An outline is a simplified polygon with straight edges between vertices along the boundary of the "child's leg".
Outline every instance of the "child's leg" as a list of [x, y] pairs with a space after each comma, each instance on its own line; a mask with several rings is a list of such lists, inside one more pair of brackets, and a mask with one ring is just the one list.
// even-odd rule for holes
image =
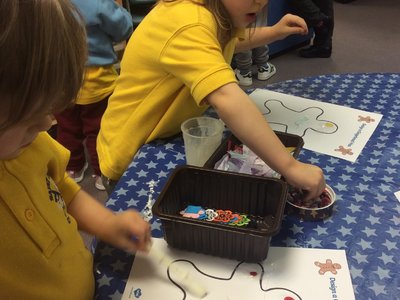
[[314, 28], [315, 36], [312, 46], [299, 51], [300, 56], [308, 58], [319, 57], [324, 57], [326, 58], [331, 56], [332, 46], [332, 38], [334, 26], [334, 17], [333, 0], [293, 0], [291, 3], [297, 14], [305, 19], [308, 26]]
[[267, 64], [269, 57], [268, 51], [269, 52], [268, 46], [261, 46], [256, 48], [255, 48], [252, 50], [253, 58], [254, 63], [259, 67]]
[[88, 154], [90, 159], [91, 165], [93, 169], [94, 175], [100, 176], [101, 175], [96, 147], [96, 142], [98, 133], [100, 129], [100, 125], [101, 119], [107, 106], [108, 100], [108, 96], [106, 98], [98, 102], [86, 105], [81, 105], [81, 117], [83, 124], [83, 132], [86, 138], [86, 146]]
[[55, 117], [57, 121], [57, 141], [69, 150], [70, 150], [71, 154], [69, 162], [67, 168], [68, 171], [81, 171], [84, 167], [86, 161], [85, 156], [83, 144], [84, 136], [82, 132], [82, 123], [80, 117], [80, 105], [75, 105], [71, 108], [69, 108], [60, 113], [56, 114]]
[[314, 45], [326, 48], [332, 48], [332, 40], [334, 25], [334, 19], [333, 0], [326, 1], [328, 0], [314, 0], [315, 5], [320, 9], [320, 11], [324, 16], [322, 20], [322, 26], [314, 26], [315, 34]]
[[251, 71], [252, 65], [252, 52], [253, 51], [249, 50], [248, 51], [242, 52], [235, 54], [234, 58], [236, 63], [236, 68], [235, 72], [237, 80], [238, 80], [240, 85], [247, 86], [252, 85], [252, 69]]
[[250, 50], [248, 50], [243, 52], [237, 53], [235, 55], [235, 59], [237, 68], [241, 73], [242, 74], [246, 74], [249, 72], [251, 72], [252, 62], [253, 64], [252, 57], [252, 51]]
[[268, 62], [269, 58], [269, 49], [267, 45], [259, 47], [253, 49], [253, 59], [255, 63], [257, 66], [258, 72], [257, 76], [258, 80], [266, 80], [270, 78], [276, 73], [276, 69], [274, 65]]

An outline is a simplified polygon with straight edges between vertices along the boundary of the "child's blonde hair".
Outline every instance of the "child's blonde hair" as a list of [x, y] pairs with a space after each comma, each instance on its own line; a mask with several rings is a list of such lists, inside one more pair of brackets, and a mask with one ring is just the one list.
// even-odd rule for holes
[[79, 14], [71, 3], [67, 0], [0, 0], [0, 131], [33, 116], [56, 110], [61, 110], [68, 106], [75, 98], [81, 85], [87, 53], [86, 45], [85, 28]]
[[[233, 23], [228, 13], [223, 4], [220, 0], [203, 0], [202, 2], [197, 0], [192, 0], [192, 2], [197, 4], [202, 5], [210, 11], [213, 15], [218, 25], [218, 39], [222, 47], [232, 38], [234, 27]], [[183, 0], [158, 0], [158, 2], [172, 2], [181, 1]]]

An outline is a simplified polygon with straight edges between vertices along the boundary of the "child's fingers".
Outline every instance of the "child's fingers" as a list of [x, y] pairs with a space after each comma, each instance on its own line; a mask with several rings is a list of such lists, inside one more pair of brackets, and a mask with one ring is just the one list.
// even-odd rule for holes
[[292, 31], [295, 31], [292, 33], [303, 34], [307, 34], [308, 32], [308, 28], [306, 22], [300, 17], [295, 15], [289, 14], [288, 14], [284, 17], [288, 27], [290, 27]]
[[144, 236], [138, 236], [132, 235], [131, 231], [128, 235], [125, 235], [121, 237], [117, 243], [118, 243], [119, 248], [120, 248], [130, 253], [138, 251], [141, 251], [148, 252], [150, 248], [151, 244], [151, 239], [149, 234]]
[[131, 234], [134, 238], [135, 244], [137, 249], [140, 250], [147, 251], [145, 250], [149, 248], [149, 245], [151, 237], [151, 233], [150, 224], [143, 219], [141, 215], [137, 212], [132, 210], [126, 211], [129, 216], [128, 220], [129, 222], [128, 226], [129, 226]]
[[151, 242], [151, 234], [149, 229], [141, 238], [137, 239], [136, 244], [137, 250], [138, 250], [142, 251], [147, 252], [150, 250]]
[[316, 187], [312, 189], [306, 191], [308, 192], [305, 194], [304, 201], [309, 201], [313, 199], [318, 198], [323, 192], [325, 190], [326, 186], [325, 180], [324, 180], [320, 182], [320, 184]]

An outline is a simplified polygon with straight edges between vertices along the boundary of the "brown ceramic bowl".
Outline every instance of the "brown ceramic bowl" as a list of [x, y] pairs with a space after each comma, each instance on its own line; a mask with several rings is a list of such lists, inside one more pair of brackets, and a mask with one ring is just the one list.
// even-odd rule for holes
[[333, 207], [336, 200], [336, 194], [330, 186], [326, 185], [326, 188], [324, 192], [324, 197], [328, 197], [330, 199], [330, 203], [326, 204], [325, 206], [315, 207], [307, 207], [302, 205], [298, 203], [297, 204], [293, 203], [294, 199], [289, 194], [286, 207], [288, 214], [297, 216], [304, 220], [309, 221], [317, 221], [325, 219], [331, 216], [333, 211]]

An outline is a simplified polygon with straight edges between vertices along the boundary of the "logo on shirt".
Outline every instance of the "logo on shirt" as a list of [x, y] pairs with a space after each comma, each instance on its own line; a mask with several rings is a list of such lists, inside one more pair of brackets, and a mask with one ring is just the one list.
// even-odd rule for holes
[[59, 209], [62, 210], [65, 217], [68, 223], [71, 223], [71, 219], [67, 212], [67, 208], [65, 203], [60, 192], [59, 191], [57, 186], [51, 177], [47, 176], [46, 177], [46, 182], [49, 194], [49, 197], [50, 201], [55, 202]]

